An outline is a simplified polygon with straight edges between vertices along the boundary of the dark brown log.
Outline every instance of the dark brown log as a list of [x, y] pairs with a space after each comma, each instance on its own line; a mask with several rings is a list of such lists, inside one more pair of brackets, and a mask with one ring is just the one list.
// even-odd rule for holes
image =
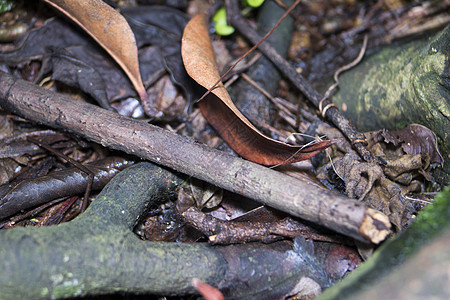
[[267, 168], [207, 147], [189, 139], [140, 121], [121, 116], [115, 113], [38, 87], [30, 83], [0, 72], [0, 105], [4, 109], [40, 123], [56, 128], [67, 130], [85, 137], [104, 146], [130, 153], [216, 185], [220, 187], [256, 200], [262, 203], [323, 226], [361, 241], [377, 243], [385, 239], [389, 233], [390, 225], [388, 218], [383, 214], [346, 197], [322, 190], [288, 176]]

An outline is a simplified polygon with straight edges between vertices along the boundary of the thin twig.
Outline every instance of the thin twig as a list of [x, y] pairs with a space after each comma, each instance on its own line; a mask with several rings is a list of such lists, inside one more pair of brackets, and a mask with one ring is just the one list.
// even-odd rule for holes
[[[290, 14], [296, 21], [297, 22], [306, 28], [307, 32], [311, 34], [316, 40], [323, 40], [324, 38], [322, 34], [317, 30], [312, 27], [303, 19], [295, 13], [293, 12], [290, 13]], [[280, 0], [274, 0], [278, 5], [286, 10], [288, 9], [288, 6], [285, 4]]]
[[[275, 100], [274, 99], [265, 89], [261, 87], [247, 75], [244, 73], [240, 75], [242, 76], [242, 78], [246, 80], [248, 83], [254, 87], [270, 100], [274, 103], [276, 104]], [[298, 153], [305, 147], [315, 142], [315, 140], [313, 140], [302, 147], [298, 150], [282, 163], [272, 166], [269, 168], [274, 168], [279, 166], [290, 160], [292, 158]], [[267, 128], [267, 125], [263, 126]], [[274, 130], [269, 129], [269, 130], [274, 131]]]
[[235, 72], [231, 72], [231, 75], [230, 73], [222, 80], [226, 81], [229, 81], [229, 78], [232, 78], [246, 71], [252, 66], [261, 58], [263, 54], [259, 52], [258, 52], [246, 63], [239, 67], [234, 69]]
[[234, 69], [236, 65], [251, 53], [268, 38], [279, 25], [300, 2], [302, 0], [296, 0], [292, 6], [287, 10], [267, 34], [263, 37], [250, 49], [246, 52], [218, 79], [216, 83], [209, 88], [196, 102], [198, 102], [204, 99], [223, 79], [226, 75]]
[[266, 97], [278, 108], [286, 114], [288, 116], [284, 116], [280, 115], [290, 126], [297, 130], [297, 128], [294, 120], [295, 116], [292, 112], [288, 111], [290, 110], [284, 106], [274, 97], [256, 82], [249, 76], [247, 74], [243, 73], [242, 72], [241, 77], [254, 87]]
[[270, 100], [275, 103], [274, 97], [268, 93], [265, 89], [260, 86], [249, 76], [247, 74], [243, 73], [242, 75], [241, 73], [241, 77], [245, 80], [251, 85], [254, 87], [266, 97]]
[[60, 152], [53, 149], [53, 148], [46, 144], [42, 142], [31, 137], [28, 137], [27, 140], [38, 145], [39, 146], [50, 152], [58, 157], [63, 159], [70, 163], [88, 175], [88, 184], [87, 184], [85, 192], [84, 197], [80, 211], [83, 212], [86, 210], [88, 204], [88, 200], [89, 196], [92, 186], [95, 174], [90, 170], [82, 164], [67, 156]]

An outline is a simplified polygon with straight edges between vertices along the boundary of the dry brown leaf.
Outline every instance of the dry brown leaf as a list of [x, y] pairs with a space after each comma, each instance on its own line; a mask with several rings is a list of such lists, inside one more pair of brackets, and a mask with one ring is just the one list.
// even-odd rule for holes
[[[204, 116], [236, 153], [249, 160], [264, 165], [277, 165], [295, 162], [310, 158], [331, 145], [333, 141], [323, 141], [308, 145], [300, 146], [293, 146], [268, 138], [258, 131], [242, 114], [233, 103], [228, 93], [222, 84], [218, 84], [206, 98], [198, 103]], [[204, 15], [200, 14], [194, 17], [186, 26], [182, 40], [182, 57], [187, 73], [199, 84], [208, 90], [220, 79], [212, 46], [208, 33], [208, 28]]]
[[81, 27], [90, 35], [107, 51], [126, 73], [142, 100], [147, 98], [145, 89], [142, 82], [139, 68], [137, 48], [135, 38], [133, 33], [124, 17], [114, 9], [100, 0], [43, 0], [53, 6], [62, 12]]
[[383, 130], [379, 133], [383, 136], [386, 143], [391, 143], [396, 146], [400, 144], [405, 153], [412, 155], [426, 153], [430, 156], [431, 162], [436, 163], [443, 164], [443, 158], [439, 151], [436, 135], [431, 130], [424, 126], [419, 124], [409, 124], [406, 128], [399, 130]]

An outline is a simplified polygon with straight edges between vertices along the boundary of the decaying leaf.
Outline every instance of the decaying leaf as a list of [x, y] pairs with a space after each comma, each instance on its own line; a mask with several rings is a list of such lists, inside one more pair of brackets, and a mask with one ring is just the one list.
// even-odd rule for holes
[[194, 179], [196, 178], [191, 178], [190, 183], [192, 193], [195, 200], [197, 204], [197, 207], [202, 208], [206, 207], [207, 208], [213, 208], [218, 206], [221, 202], [223, 198], [223, 189], [213, 185], [200, 180]]
[[419, 180], [424, 176], [423, 163], [420, 154], [412, 155], [405, 155], [399, 144], [394, 150], [391, 144], [388, 148], [383, 136], [379, 136], [379, 132], [364, 134], [369, 142], [368, 149], [387, 163], [382, 169], [379, 164], [363, 162], [348, 142], [337, 129], [319, 124], [317, 131], [337, 140], [336, 144], [329, 149], [333, 164], [327, 158], [325, 165], [319, 168], [317, 175], [324, 183], [328, 182], [338, 189], [343, 189], [349, 197], [358, 198], [369, 207], [376, 209], [387, 215], [397, 231], [401, 230], [410, 223], [411, 218], [414, 208], [411, 203], [404, 195], [409, 192], [420, 190], [422, 185]]
[[139, 69], [138, 56], [135, 38], [128, 24], [123, 16], [107, 4], [100, 0], [43, 0], [64, 13], [94, 38], [114, 59], [121, 67], [130, 79], [142, 100], [146, 100], [146, 92], [142, 82]]
[[[268, 138], [258, 131], [242, 114], [233, 103], [226, 89], [220, 84], [202, 101], [198, 104], [204, 116], [236, 153], [249, 160], [264, 165], [277, 165], [295, 162], [310, 158], [331, 145], [333, 141], [323, 141], [308, 145], [300, 146], [293, 146]], [[193, 18], [187, 25], [184, 32], [182, 42], [182, 57], [187, 73], [199, 84], [207, 89], [212, 87], [220, 77], [217, 69], [213, 50], [208, 33], [208, 28], [204, 16], [200, 14]]]
[[56, 48], [51, 49], [52, 53], [52, 58], [51, 58], [53, 70], [52, 78], [65, 83], [70, 86], [75, 86], [88, 93], [103, 107], [109, 109], [110, 107], [107, 95], [104, 81], [97, 70], [93, 66], [75, 58], [65, 49]]
[[[136, 92], [131, 83], [124, 72], [120, 72], [119, 67], [111, 57], [107, 56], [97, 43], [75, 25], [60, 18], [51, 18], [40, 26], [31, 30], [16, 43], [15, 48], [10, 51], [0, 53], [0, 62], [5, 63], [9, 66], [16, 67], [21, 64], [28, 64], [32, 61], [41, 61], [41, 68], [35, 82], [41, 81], [44, 74], [51, 74], [51, 79], [63, 82], [69, 86], [77, 87], [94, 98], [101, 106], [108, 109], [111, 103], [117, 100], [135, 96]], [[142, 78], [147, 79], [164, 70], [159, 47], [151, 47], [140, 48], [139, 57], [139, 64]], [[102, 90], [106, 93], [106, 100]]]
[[417, 124], [409, 124], [406, 128], [399, 130], [382, 130], [380, 133], [386, 143], [392, 143], [397, 147], [400, 143], [406, 154], [414, 155], [423, 153], [427, 153], [430, 157], [430, 162], [435, 163], [443, 164], [443, 160], [438, 148], [435, 134], [425, 126]]
[[350, 152], [342, 157], [334, 160], [334, 166], [337, 173], [345, 183], [345, 189], [348, 196], [354, 198], [358, 198], [369, 207], [376, 209], [387, 215], [397, 231], [402, 230], [410, 221], [413, 208], [410, 202], [402, 196], [402, 190], [399, 184], [388, 179], [384, 175], [379, 165], [372, 163], [361, 162], [358, 156], [354, 152]]

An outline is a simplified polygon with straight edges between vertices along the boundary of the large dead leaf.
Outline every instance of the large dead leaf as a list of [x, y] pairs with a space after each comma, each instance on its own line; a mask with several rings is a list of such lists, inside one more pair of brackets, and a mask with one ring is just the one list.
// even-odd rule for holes
[[[247, 159], [263, 165], [276, 165], [296, 162], [310, 158], [331, 145], [333, 141], [323, 141], [303, 146], [293, 146], [268, 138], [258, 131], [242, 114], [233, 103], [226, 89], [220, 84], [203, 100], [198, 103], [203, 114], [208, 121], [219, 133], [235, 152]], [[220, 79], [216, 64], [212, 45], [209, 38], [207, 25], [204, 16], [200, 14], [194, 17], [185, 28], [182, 40], [182, 57], [187, 73], [199, 84], [208, 90]]]
[[128, 24], [123, 16], [111, 7], [100, 0], [44, 0], [65, 14], [88, 33], [108, 52], [127, 74], [142, 100], [146, 99], [146, 92], [142, 82], [139, 67], [137, 50], [135, 38]]
[[[29, 64], [32, 60], [41, 62], [41, 69], [35, 82], [41, 81], [44, 75], [51, 74], [53, 80], [64, 82], [66, 85], [79, 88], [84, 92], [90, 95], [103, 107], [109, 109], [111, 103], [117, 100], [136, 96], [136, 92], [126, 74], [118, 69], [119, 67], [110, 56], [105, 56], [104, 50], [91, 38], [85, 32], [78, 30], [77, 26], [59, 18], [51, 18], [42, 25], [27, 32], [11, 51], [0, 52], [0, 62], [12, 67]], [[139, 55], [139, 64], [143, 81], [147, 80], [164, 69], [160, 47], [156, 46], [140, 48]], [[135, 34], [138, 43], [142, 34]], [[178, 64], [182, 65], [181, 54]], [[106, 92], [106, 100], [104, 94]]]
[[397, 146], [401, 144], [405, 153], [412, 155], [426, 153], [430, 156], [430, 161], [433, 163], [443, 164], [443, 159], [439, 151], [436, 136], [432, 131], [423, 125], [415, 124], [409, 124], [406, 128], [399, 130], [393, 130], [389, 131], [385, 130], [380, 131], [381, 136], [383, 137], [386, 143], [391, 143]]

